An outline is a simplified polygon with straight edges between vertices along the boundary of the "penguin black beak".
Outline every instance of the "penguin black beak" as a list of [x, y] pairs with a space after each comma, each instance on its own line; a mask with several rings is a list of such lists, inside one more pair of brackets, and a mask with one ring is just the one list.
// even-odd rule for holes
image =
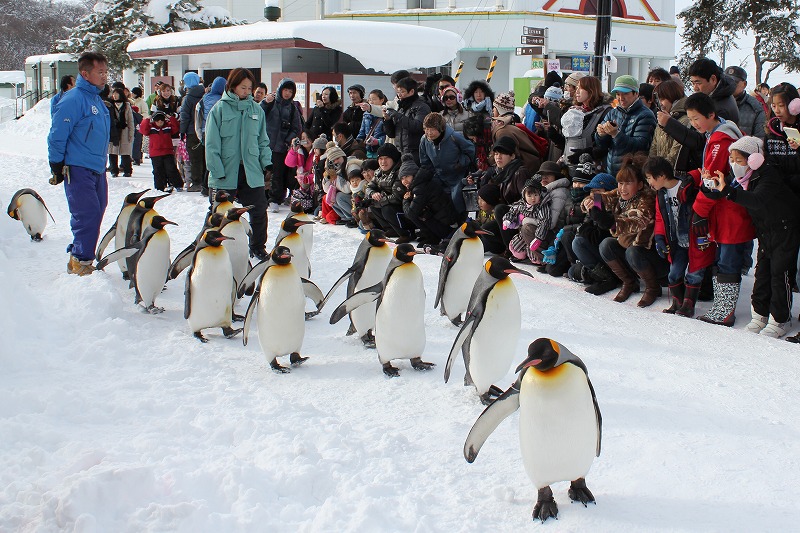
[[255, 207], [254, 205], [249, 205], [251, 206], [247, 206], [240, 208], [237, 209], [237, 213], [240, 215], [247, 213], [247, 212]]
[[296, 224], [296, 226], [300, 226], [312, 224], [316, 224], [312, 221], [297, 221]]
[[138, 193], [136, 193], [136, 197], [137, 201], [146, 193], [152, 189], [148, 188]]
[[486, 235], [493, 236], [494, 234], [494, 233], [487, 230], [480, 229], [475, 231], [475, 234], [480, 235]]
[[171, 196], [171, 193], [166, 193], [168, 194], [160, 195], [152, 198], [154, 203], [160, 200], [169, 196]]
[[529, 272], [525, 270], [514, 268], [510, 268], [512, 269], [507, 269], [503, 271], [507, 274], [511, 274], [516, 273], [525, 275], [530, 277], [533, 278], [533, 275]]
[[381, 239], [377, 239], [380, 241], [378, 242], [389, 243], [394, 244], [395, 242], [393, 240], [385, 238]]
[[519, 373], [522, 370], [540, 364], [542, 361], [542, 359], [531, 359], [524, 361], [516, 368], [515, 373]]
[[166, 220], [166, 219], [161, 223], [164, 225], [174, 225], [178, 226], [178, 224], [172, 221]]

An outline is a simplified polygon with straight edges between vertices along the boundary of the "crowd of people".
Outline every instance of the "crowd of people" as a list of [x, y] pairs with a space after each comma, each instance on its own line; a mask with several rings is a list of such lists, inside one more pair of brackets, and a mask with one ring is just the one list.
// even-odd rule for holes
[[[692, 318], [697, 300], [713, 301], [699, 320], [732, 327], [742, 278], [753, 270], [754, 239], [758, 239], [749, 331], [776, 338], [789, 333], [800, 243], [800, 160], [796, 127], [800, 106], [798, 90], [788, 82], [747, 92], [747, 73], [739, 67], [722, 68], [706, 57], [689, 66], [690, 95], [676, 70], [652, 69], [643, 83], [629, 75], [618, 76], [610, 93], [604, 92], [599, 79], [576, 71], [565, 77], [550, 71], [519, 109], [514, 91], [496, 92], [484, 80], [471, 81], [462, 92], [453, 78], [439, 74], [420, 81], [405, 70], [391, 75], [396, 97], [355, 84], [347, 88], [350, 104], [345, 108], [335, 86], [325, 87], [307, 114], [295, 99], [297, 84], [286, 77], [271, 91], [248, 70], [239, 68], [206, 86], [195, 72], [185, 73], [179, 91], [163, 82], [146, 99], [138, 87], [129, 90], [117, 83], [98, 91], [109, 115], [108, 172], [130, 175], [131, 165], [142, 162], [140, 134], [152, 161], [156, 189], [198, 191], [213, 199], [217, 190], [227, 190], [252, 208], [251, 256], [266, 259], [267, 211], [277, 212], [283, 204], [313, 214], [319, 223], [342, 225], [365, 232], [379, 227], [398, 243], [414, 242], [431, 253], [443, 251], [451, 235], [468, 216], [482, 224], [485, 251], [535, 266], [540, 272], [582, 283], [594, 296], [618, 289], [614, 301], [623, 302], [641, 291], [637, 306], [650, 306], [668, 291], [664, 312]], [[55, 174], [65, 159], [50, 151]], [[52, 107], [57, 116], [64, 100]], [[800, 343], [800, 334], [786, 339]]]

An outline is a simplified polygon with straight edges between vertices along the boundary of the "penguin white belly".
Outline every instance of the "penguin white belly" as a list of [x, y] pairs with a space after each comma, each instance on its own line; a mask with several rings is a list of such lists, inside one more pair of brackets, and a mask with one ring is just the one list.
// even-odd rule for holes
[[207, 247], [199, 250], [191, 276], [191, 308], [188, 320], [190, 328], [194, 332], [211, 327], [231, 327], [231, 321], [233, 281], [231, 265], [226, 251], [221, 247]]
[[[310, 260], [312, 253], [314, 238], [314, 224], [309, 224], [298, 227], [297, 231], [301, 236], [303, 240], [307, 256]], [[307, 213], [302, 215], [296, 215], [295, 218], [302, 221], [314, 221]]]
[[269, 360], [301, 350], [305, 328], [305, 298], [301, 282], [296, 270], [292, 264], [271, 266], [262, 279], [257, 311], [258, 337], [263, 351]]
[[538, 489], [559, 481], [570, 481], [586, 476], [596, 455], [598, 433], [595, 410], [586, 375], [580, 367], [566, 363], [546, 372], [540, 372], [532, 368], [527, 369], [521, 385], [520, 400], [520, 442], [524, 466], [529, 477]]
[[396, 359], [408, 359], [422, 356], [425, 347], [426, 339], [424, 319], [425, 307], [425, 294], [421, 272], [415, 264], [407, 263], [394, 270], [384, 290], [381, 305], [377, 308], [375, 334], [376, 346], [381, 364]]
[[466, 312], [473, 287], [483, 267], [484, 248], [479, 238], [466, 239], [462, 242], [458, 258], [455, 264], [449, 269], [442, 296], [442, 304], [448, 318], [452, 320], [462, 313]]
[[506, 375], [514, 359], [521, 328], [521, 310], [519, 296], [513, 281], [508, 277], [497, 282], [488, 295], [483, 317], [473, 333], [470, 346], [469, 372], [479, 394], [485, 394], [491, 386]]
[[[115, 238], [115, 246], [114, 250], [118, 250], [125, 247], [125, 235], [134, 206], [132, 205], [123, 208], [118, 217], [116, 225]], [[127, 265], [126, 261], [117, 261], [117, 264], [123, 273], [127, 272]]]
[[292, 257], [291, 263], [294, 267], [299, 275], [303, 278], [309, 279], [310, 275], [310, 266], [309, 261], [302, 237], [298, 233], [294, 233], [288, 235], [280, 241], [279, 245], [288, 247], [291, 251]]
[[[380, 282], [384, 278], [388, 264], [391, 259], [392, 251], [388, 246], [371, 248], [361, 276], [357, 284], [355, 285], [354, 292], [374, 285]], [[371, 302], [357, 308], [350, 313], [350, 317], [360, 337], [362, 337], [375, 327], [376, 306], [376, 302]]]
[[233, 275], [236, 287], [238, 287], [250, 268], [249, 259], [249, 240], [244, 228], [240, 222], [231, 222], [222, 228], [221, 233], [225, 236], [234, 239], [223, 241], [222, 245], [228, 253], [231, 262]]
[[47, 217], [45, 208], [43, 204], [33, 196], [29, 194], [22, 194], [18, 199], [18, 217], [23, 224], [27, 232], [30, 236], [39, 235], [41, 236], [47, 224]]
[[147, 307], [154, 305], [154, 301], [163, 289], [169, 268], [170, 246], [170, 240], [165, 230], [161, 230], [152, 236], [138, 260], [136, 270], [136, 282], [137, 290], [143, 301], [142, 303]]

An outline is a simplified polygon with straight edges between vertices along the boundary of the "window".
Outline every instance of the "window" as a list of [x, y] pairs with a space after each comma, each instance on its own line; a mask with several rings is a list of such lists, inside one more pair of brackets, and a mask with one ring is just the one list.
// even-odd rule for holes
[[407, 9], [435, 9], [435, 0], [407, 0]]

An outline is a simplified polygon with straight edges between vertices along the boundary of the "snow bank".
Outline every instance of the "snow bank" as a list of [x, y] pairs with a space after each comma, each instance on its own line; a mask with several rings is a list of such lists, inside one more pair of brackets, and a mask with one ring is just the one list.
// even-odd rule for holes
[[[17, 188], [32, 187], [42, 195], [58, 222], [47, 227], [42, 243], [32, 243], [18, 221], [0, 215], [0, 321], [4, 332], [0, 358], [0, 531], [442, 531], [527, 531], [543, 526], [555, 531], [791, 531], [800, 517], [793, 496], [800, 451], [800, 359], [797, 345], [744, 333], [752, 277], [745, 278], [734, 330], [661, 313], [665, 297], [648, 309], [588, 295], [570, 281], [534, 273], [535, 279], [514, 278], [524, 306], [517, 364], [531, 339], [547, 335], [565, 344], [586, 362], [604, 416], [603, 450], [586, 479], [599, 504], [586, 508], [568, 503], [566, 482], [552, 486], [561, 511], [558, 522], [532, 526], [530, 516], [536, 492], [524, 472], [519, 453], [516, 414], [500, 425], [471, 466], [464, 461], [462, 448], [469, 429], [483, 409], [472, 389], [461, 386], [463, 363], [457, 360], [449, 385], [442, 381], [443, 364], [457, 330], [432, 307], [439, 265], [437, 256], [416, 256], [427, 289], [426, 322], [428, 341], [423, 358], [439, 365], [431, 372], [419, 373], [400, 361], [401, 378], [385, 379], [374, 352], [345, 334], [346, 324], [328, 325], [329, 312], [344, 298], [342, 288], [321, 316], [307, 322], [303, 353], [310, 361], [286, 376], [271, 373], [253, 330], [248, 347], [210, 331], [208, 345], [194, 340], [183, 318], [183, 277], [169, 283], [157, 303], [167, 310], [156, 317], [140, 312], [114, 264], [85, 279], [66, 274], [69, 216], [62, 188], [49, 186], [46, 157], [16, 153], [20, 138], [44, 144], [7, 125], [0, 130], [0, 200], [4, 207]], [[325, 291], [348, 266], [362, 236], [343, 227], [315, 226], [314, 281]], [[181, 225], [169, 228], [174, 255], [195, 236], [207, 204], [198, 194], [176, 194], [158, 203], [160, 213]], [[102, 229], [110, 226], [126, 193], [153, 186], [149, 167], [135, 167], [133, 178], [109, 179], [110, 201]], [[273, 240], [284, 213], [270, 214], [269, 238]], [[515, 377], [510, 373], [497, 385], [506, 388]]]

